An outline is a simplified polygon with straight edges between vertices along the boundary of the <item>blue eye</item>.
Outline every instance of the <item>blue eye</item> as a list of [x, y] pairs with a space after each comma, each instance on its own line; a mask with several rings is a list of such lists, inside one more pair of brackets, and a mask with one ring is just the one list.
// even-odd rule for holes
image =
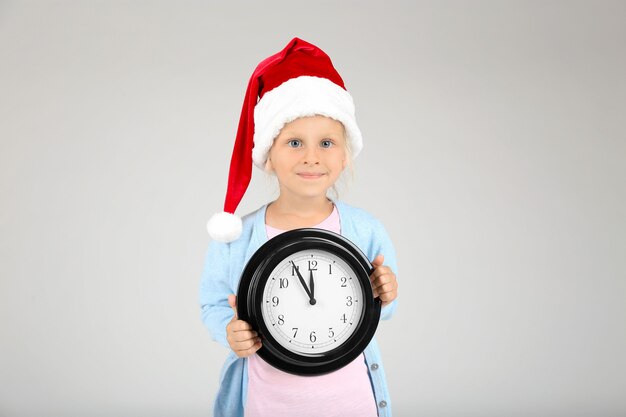
[[321, 142], [321, 147], [324, 148], [329, 148], [333, 146], [333, 142], [329, 140], [325, 140]]
[[296, 148], [301, 146], [301, 141], [298, 139], [293, 139], [288, 142], [289, 147]]

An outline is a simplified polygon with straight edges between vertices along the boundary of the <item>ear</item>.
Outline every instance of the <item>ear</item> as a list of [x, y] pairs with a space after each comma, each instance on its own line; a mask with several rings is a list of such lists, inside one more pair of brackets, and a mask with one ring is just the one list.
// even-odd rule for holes
[[273, 172], [274, 169], [272, 163], [271, 164], [271, 159], [268, 155], [268, 157], [265, 164], [265, 171], [268, 173]]

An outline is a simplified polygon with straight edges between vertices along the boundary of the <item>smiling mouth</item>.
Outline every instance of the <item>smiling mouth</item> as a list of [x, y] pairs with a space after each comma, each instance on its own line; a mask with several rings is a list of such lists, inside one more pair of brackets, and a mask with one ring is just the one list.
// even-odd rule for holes
[[316, 179], [320, 178], [325, 174], [317, 173], [298, 173], [297, 175], [305, 179]]

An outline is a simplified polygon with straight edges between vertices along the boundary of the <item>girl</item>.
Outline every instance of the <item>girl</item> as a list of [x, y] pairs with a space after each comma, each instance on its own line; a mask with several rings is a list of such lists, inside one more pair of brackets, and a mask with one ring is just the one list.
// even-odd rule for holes
[[[324, 228], [341, 234], [357, 245], [371, 259], [374, 270], [370, 278], [374, 292], [383, 302], [381, 318], [388, 319], [395, 310], [397, 291], [395, 251], [382, 225], [366, 212], [326, 197], [340, 175], [362, 148], [362, 137], [355, 120], [353, 102], [329, 57], [316, 46], [295, 38], [280, 52], [261, 62], [253, 74], [248, 86], [232, 158], [224, 212], [213, 216], [207, 226], [213, 239], [207, 252], [200, 293], [203, 320], [214, 339], [232, 350], [223, 368], [214, 409], [214, 416], [368, 416], [391, 416], [390, 401], [380, 355], [375, 338], [356, 360], [343, 368], [326, 375], [306, 377], [287, 374], [268, 365], [255, 353], [263, 344], [250, 325], [237, 317], [235, 296], [240, 276], [247, 261], [264, 242], [284, 231], [306, 227]], [[250, 182], [252, 163], [277, 176], [280, 193], [276, 200], [241, 219], [233, 214]]]

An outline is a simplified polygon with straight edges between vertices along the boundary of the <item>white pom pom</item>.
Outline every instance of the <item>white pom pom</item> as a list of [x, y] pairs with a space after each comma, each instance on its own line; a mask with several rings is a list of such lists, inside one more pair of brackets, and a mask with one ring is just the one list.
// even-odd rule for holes
[[225, 212], [221, 212], [213, 215], [207, 223], [207, 230], [212, 239], [223, 242], [231, 242], [238, 239], [240, 237], [242, 230], [242, 222], [239, 217], [231, 213]]

